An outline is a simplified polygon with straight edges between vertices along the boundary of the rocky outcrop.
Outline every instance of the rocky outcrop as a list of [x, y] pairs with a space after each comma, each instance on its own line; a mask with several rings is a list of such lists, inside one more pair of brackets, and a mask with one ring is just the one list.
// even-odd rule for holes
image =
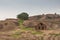
[[18, 28], [19, 24], [17, 19], [5, 19], [7, 20], [0, 21], [0, 31], [7, 31], [12, 30]]

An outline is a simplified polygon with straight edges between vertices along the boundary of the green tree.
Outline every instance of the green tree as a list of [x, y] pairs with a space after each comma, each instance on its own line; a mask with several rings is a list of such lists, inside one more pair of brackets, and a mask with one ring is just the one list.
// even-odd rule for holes
[[25, 12], [23, 12], [17, 15], [17, 17], [18, 19], [27, 20], [29, 15]]
[[57, 15], [56, 12], [55, 15]]

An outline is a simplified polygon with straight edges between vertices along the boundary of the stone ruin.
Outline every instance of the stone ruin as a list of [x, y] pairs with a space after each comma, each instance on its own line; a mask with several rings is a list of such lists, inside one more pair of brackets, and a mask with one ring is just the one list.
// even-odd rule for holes
[[0, 21], [0, 31], [7, 31], [12, 30], [18, 28], [19, 24], [17, 19], [10, 19], [12, 18]]
[[60, 29], [60, 15], [56, 14], [47, 14], [45, 15], [41, 15], [33, 16], [29, 17], [29, 19], [24, 21], [23, 24], [24, 26], [29, 27], [35, 28], [37, 30], [46, 30], [50, 29], [48, 30], [52, 29], [56, 29], [54, 30], [59, 29]]
[[[55, 29], [60, 29], [60, 15], [56, 14], [47, 14], [45, 15], [41, 15], [33, 16], [29, 17], [29, 19], [24, 21], [23, 24], [25, 27], [35, 28], [37, 30], [44, 30], [53, 29], [57, 30]], [[18, 28], [19, 25], [18, 20], [18, 19], [11, 18], [13, 19], [11, 19], [10, 17], [9, 19], [3, 20], [1, 21], [0, 19], [0, 31], [3, 31], [8, 30], [6, 31], [11, 30]]]

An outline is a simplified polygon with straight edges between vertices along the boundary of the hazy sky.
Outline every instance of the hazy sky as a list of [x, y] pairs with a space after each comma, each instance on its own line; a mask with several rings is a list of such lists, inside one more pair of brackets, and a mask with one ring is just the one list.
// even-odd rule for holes
[[60, 12], [60, 0], [0, 0], [0, 19], [11, 18], [15, 18], [17, 14], [18, 14], [22, 12], [27, 12], [30, 16], [35, 15], [43, 14], [46, 13], [44, 14], [51, 13], [55, 13], [55, 12], [59, 14]]

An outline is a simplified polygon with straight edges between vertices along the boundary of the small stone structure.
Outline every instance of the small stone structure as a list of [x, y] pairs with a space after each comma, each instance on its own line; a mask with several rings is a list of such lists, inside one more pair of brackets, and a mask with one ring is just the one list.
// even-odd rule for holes
[[27, 27], [35, 28], [37, 30], [47, 30], [49, 25], [47, 22], [44, 22], [40, 21], [42, 22], [38, 21], [30, 20], [31, 21], [27, 20], [25, 21], [24, 21], [23, 25]]
[[7, 20], [0, 21], [0, 31], [5, 31], [6, 30], [7, 31], [12, 30], [18, 28], [19, 24], [17, 19], [5, 19]]

